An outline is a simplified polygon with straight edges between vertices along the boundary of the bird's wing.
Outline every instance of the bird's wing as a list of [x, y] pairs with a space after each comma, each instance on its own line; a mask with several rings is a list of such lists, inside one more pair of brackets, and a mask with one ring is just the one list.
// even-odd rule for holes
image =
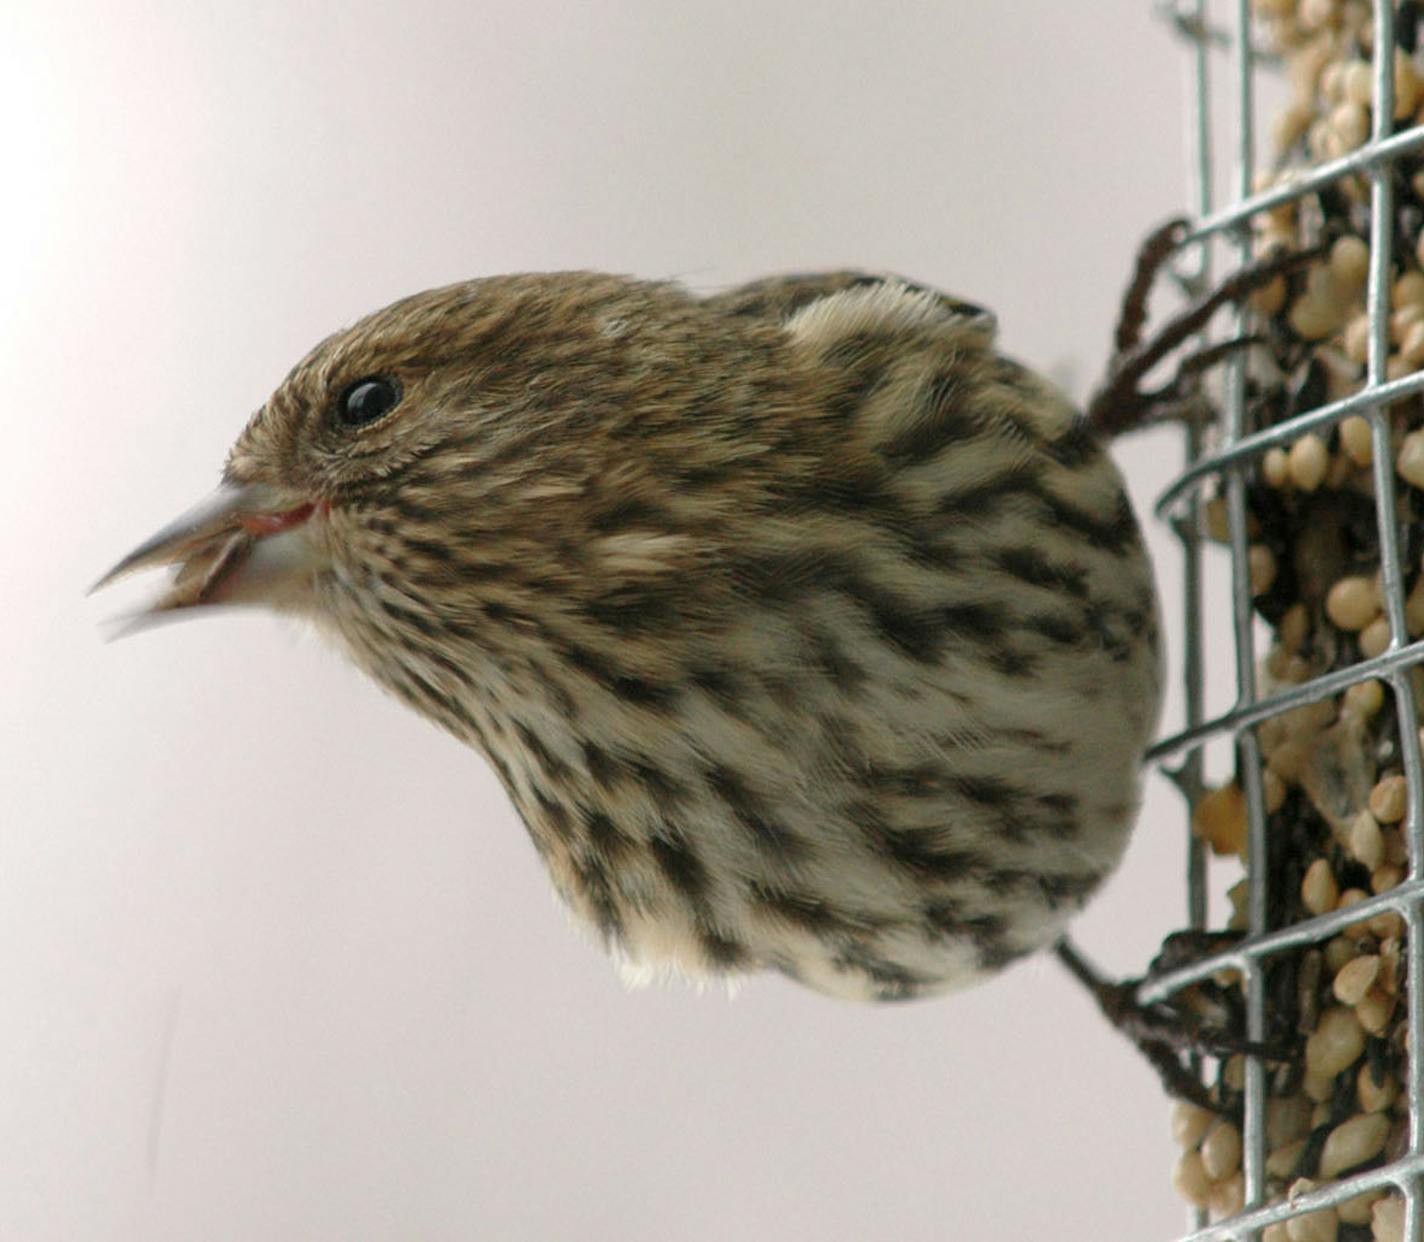
[[986, 308], [893, 274], [841, 270], [821, 273], [794, 273], [767, 277], [714, 294], [704, 299], [706, 304], [734, 315], [779, 320], [786, 320], [815, 300], [849, 289], [896, 284], [912, 291], [931, 294], [946, 312], [979, 322], [992, 333], [996, 323], [993, 313]]

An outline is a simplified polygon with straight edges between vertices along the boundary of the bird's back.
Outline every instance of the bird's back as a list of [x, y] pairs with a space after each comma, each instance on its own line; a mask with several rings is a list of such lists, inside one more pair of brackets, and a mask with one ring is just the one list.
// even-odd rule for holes
[[[1118, 860], [1137, 804], [1137, 765], [1155, 719], [1159, 682], [1151, 573], [1117, 471], [1065, 401], [1030, 373], [994, 353], [991, 318], [969, 305], [890, 279], [838, 273], [770, 280], [706, 299], [700, 313], [779, 327], [766, 365], [782, 369], [798, 406], [798, 452], [735, 520], [708, 536], [702, 559], [679, 562], [660, 630], [632, 625], [617, 646], [620, 667], [637, 671], [638, 688], [623, 696], [580, 681], [576, 718], [530, 723], [508, 784], [560, 888], [634, 970], [732, 971], [769, 965], [821, 990], [848, 997], [899, 998], [960, 986], [1049, 941]], [[641, 534], [649, 546], [681, 528], [648, 520]]]

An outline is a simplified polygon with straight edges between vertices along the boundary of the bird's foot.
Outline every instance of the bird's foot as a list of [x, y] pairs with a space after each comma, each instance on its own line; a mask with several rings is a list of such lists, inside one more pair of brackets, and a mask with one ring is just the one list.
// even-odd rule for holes
[[1245, 1017], [1239, 990], [1204, 979], [1167, 1000], [1144, 1005], [1136, 996], [1142, 984], [1169, 970], [1182, 966], [1239, 939], [1239, 933], [1180, 932], [1168, 937], [1145, 977], [1115, 982], [1106, 979], [1065, 937], [1055, 945], [1055, 954], [1075, 978], [1089, 990], [1107, 1020], [1135, 1045], [1157, 1072], [1167, 1093], [1219, 1114], [1233, 1116], [1240, 1109], [1221, 1100], [1183, 1062], [1190, 1054], [1224, 1059], [1241, 1054], [1282, 1061], [1290, 1052], [1284, 1041], [1248, 1039], [1245, 1033]]
[[1133, 274], [1123, 300], [1114, 339], [1114, 352], [1105, 377], [1089, 402], [1083, 418], [1091, 430], [1106, 438], [1163, 421], [1196, 417], [1200, 415], [1199, 380], [1202, 374], [1241, 349], [1262, 339], [1248, 334], [1198, 349], [1182, 359], [1170, 380], [1155, 388], [1143, 388], [1145, 377], [1168, 356], [1204, 329], [1223, 305], [1236, 304], [1280, 277], [1296, 272], [1321, 256], [1324, 247], [1270, 254], [1237, 270], [1206, 293], [1201, 294], [1144, 340], [1148, 295], [1158, 274], [1188, 233], [1187, 220], [1175, 219], [1155, 229], [1140, 246]]

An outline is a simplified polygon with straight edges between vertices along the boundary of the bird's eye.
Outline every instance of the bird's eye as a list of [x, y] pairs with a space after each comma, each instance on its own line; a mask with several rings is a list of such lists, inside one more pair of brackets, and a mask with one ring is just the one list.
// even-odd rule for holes
[[349, 427], [363, 426], [379, 419], [397, 405], [401, 398], [401, 391], [398, 383], [393, 379], [381, 376], [372, 376], [355, 381], [344, 389], [336, 404], [336, 419], [342, 426]]

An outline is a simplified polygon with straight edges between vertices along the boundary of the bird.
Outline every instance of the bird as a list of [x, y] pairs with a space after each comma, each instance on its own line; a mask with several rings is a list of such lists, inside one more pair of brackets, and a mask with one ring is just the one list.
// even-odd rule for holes
[[727, 979], [767, 970], [844, 1000], [896, 1001], [960, 990], [1055, 942], [1121, 859], [1138, 808], [1143, 753], [1156, 724], [1163, 683], [1157, 599], [1142, 534], [1104, 438], [1051, 383], [998, 351], [994, 316], [976, 305], [895, 275], [850, 270], [777, 276], [705, 295], [674, 284], [577, 270], [483, 277], [407, 296], [322, 340], [294, 367], [236, 438], [215, 493], [125, 556], [97, 585], [146, 567], [170, 566], [172, 583], [136, 620], [208, 614], [223, 606], [258, 606], [307, 619], [384, 689], [482, 755], [497, 775], [562, 899], [629, 978]]

